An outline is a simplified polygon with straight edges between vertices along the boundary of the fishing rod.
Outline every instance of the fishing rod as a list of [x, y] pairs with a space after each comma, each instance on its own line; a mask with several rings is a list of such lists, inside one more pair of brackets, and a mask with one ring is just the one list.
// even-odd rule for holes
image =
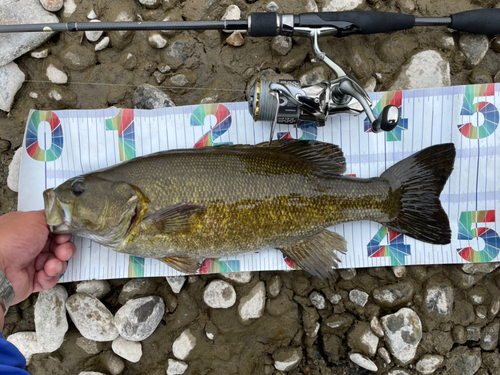
[[318, 39], [322, 36], [342, 37], [357, 34], [372, 34], [411, 29], [416, 26], [445, 26], [451, 29], [470, 33], [491, 35], [500, 34], [500, 9], [479, 9], [452, 14], [448, 17], [416, 17], [412, 15], [388, 12], [366, 11], [329, 12], [304, 13], [298, 15], [273, 13], [251, 13], [246, 20], [159, 22], [83, 22], [0, 25], [0, 33], [27, 32], [67, 32], [90, 31], [159, 30], [246, 30], [251, 37], [298, 36], [306, 36], [311, 39], [313, 50], [318, 60], [322, 61], [337, 75], [334, 80], [302, 87], [299, 81], [283, 80], [276, 82], [261, 80], [256, 82], [251, 88], [248, 101], [250, 111], [255, 121], [272, 121], [270, 139], [271, 142], [276, 124], [296, 125], [301, 121], [314, 121], [323, 127], [329, 115], [343, 113], [366, 114], [371, 124], [372, 132], [391, 131], [397, 126], [400, 116], [400, 109], [393, 105], [386, 105], [377, 119], [372, 109], [372, 103], [364, 89], [350, 74], [332, 60], [319, 48]]

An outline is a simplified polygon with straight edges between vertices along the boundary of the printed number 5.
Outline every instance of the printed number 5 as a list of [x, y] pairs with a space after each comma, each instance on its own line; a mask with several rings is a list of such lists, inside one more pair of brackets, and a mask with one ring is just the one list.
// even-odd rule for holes
[[492, 229], [484, 227], [477, 228], [473, 228], [473, 224], [480, 223], [488, 223], [495, 222], [495, 210], [486, 210], [484, 211], [467, 211], [461, 213], [459, 221], [459, 229], [458, 240], [472, 240], [479, 237], [483, 239], [485, 243], [485, 246], [483, 250], [477, 251], [470, 247], [461, 248], [457, 249], [458, 254], [464, 259], [470, 262], [476, 263], [481, 262], [487, 262], [491, 261], [497, 257], [500, 251], [500, 236]]

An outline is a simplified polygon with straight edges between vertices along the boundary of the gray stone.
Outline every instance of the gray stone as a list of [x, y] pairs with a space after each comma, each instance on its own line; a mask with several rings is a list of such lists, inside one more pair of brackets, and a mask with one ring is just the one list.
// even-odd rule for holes
[[102, 372], [88, 371], [83, 371], [78, 374], [79, 375], [107, 375], [103, 373]]
[[76, 289], [77, 293], [85, 293], [94, 297], [100, 299], [107, 295], [110, 292], [111, 288], [110, 284], [104, 280], [89, 280], [87, 281], [82, 281], [77, 284]]
[[368, 300], [369, 295], [366, 292], [355, 289], [350, 291], [349, 296], [350, 301], [362, 307], [364, 307], [366, 304]]
[[481, 352], [479, 348], [474, 349], [472, 350], [463, 346], [461, 346], [456, 348], [449, 353], [448, 358], [446, 362], [446, 366], [449, 374], [472, 375], [476, 373], [481, 366], [482, 361], [481, 358]]
[[148, 294], [154, 292], [155, 287], [149, 278], [135, 278], [125, 283], [119, 295], [118, 302], [123, 305], [128, 301], [138, 296], [143, 296]]
[[84, 337], [78, 337], [76, 341], [76, 345], [83, 349], [87, 354], [97, 354], [101, 352], [104, 348], [104, 345], [100, 342], [99, 342], [92, 340], [87, 339]]
[[398, 7], [402, 12], [403, 13], [407, 13], [405, 14], [412, 13], [415, 9], [415, 4], [413, 0], [397, 0], [396, 3]]
[[10, 142], [2, 139], [0, 139], [0, 154], [9, 150], [11, 146]]
[[411, 375], [409, 371], [405, 369], [401, 368], [392, 368], [388, 374], [389, 375]]
[[372, 357], [376, 354], [377, 346], [378, 348], [379, 339], [372, 331], [369, 324], [366, 322], [358, 322], [353, 329], [349, 332], [348, 339], [348, 345], [355, 351], [359, 351], [363, 354]]
[[485, 319], [487, 316], [487, 308], [483, 305], [479, 305], [481, 306], [476, 306], [475, 309], [476, 316], [480, 319]]
[[325, 297], [320, 293], [316, 291], [314, 291], [310, 294], [309, 298], [312, 304], [319, 310], [325, 309], [326, 308], [326, 304]]
[[418, 53], [412, 56], [409, 62], [403, 66], [399, 75], [389, 90], [415, 89], [448, 86], [451, 84], [450, 71], [450, 66], [448, 61], [444, 60], [439, 52], [432, 50], [426, 50]]
[[292, 38], [286, 36], [280, 35], [273, 38], [271, 45], [272, 50], [278, 54], [279, 55], [284, 56], [288, 54], [292, 48]]
[[[0, 7], [0, 25], [19, 24], [46, 23], [59, 23], [57, 16], [43, 9], [39, 0], [25, 0], [21, 1], [4, 1]], [[0, 66], [5, 65], [22, 55], [47, 41], [54, 34], [51, 32], [38, 33], [5, 33], [0, 35]]]
[[459, 344], [465, 344], [467, 340], [467, 332], [465, 328], [461, 325], [455, 325], [452, 331], [452, 336], [454, 341]]
[[271, 12], [278, 12], [279, 8], [279, 6], [273, 1], [270, 2], [270, 3], [266, 5], [266, 9], [267, 9]]
[[290, 347], [284, 347], [280, 348], [274, 352], [272, 357], [274, 361], [274, 367], [279, 371], [290, 371], [297, 367], [302, 358], [302, 347], [294, 347], [288, 346]]
[[326, 69], [322, 66], [317, 66], [312, 69], [301, 75], [299, 78], [300, 83], [304, 86], [314, 85], [323, 81], [326, 79], [325, 70]]
[[324, 5], [322, 9], [323, 12], [337, 12], [344, 11], [355, 10], [359, 8], [366, 3], [364, 0], [326, 0]]
[[377, 82], [375, 77], [370, 77], [366, 83], [365, 83], [363, 88], [364, 88], [367, 93], [370, 93], [375, 91], [376, 85]]
[[492, 272], [498, 268], [499, 266], [500, 268], [500, 262], [488, 262], [486, 263], [468, 263], [463, 265], [462, 267], [462, 271], [468, 274], [474, 274], [472, 275], [483, 273], [487, 274]]
[[500, 296], [497, 296], [493, 298], [490, 306], [490, 310], [489, 312], [493, 318], [494, 317], [500, 312]]
[[416, 369], [420, 374], [427, 375], [432, 374], [440, 367], [444, 360], [443, 356], [438, 355], [426, 354], [418, 361], [416, 365]]
[[112, 342], [112, 349], [114, 353], [128, 361], [135, 363], [139, 361], [142, 356], [142, 345], [140, 342], [130, 341], [120, 336]]
[[390, 33], [385, 36], [375, 47], [375, 51], [377, 54], [384, 62], [389, 63], [399, 62], [401, 63], [418, 47], [418, 43], [412, 38], [408, 35], [401, 33]]
[[459, 43], [460, 47], [466, 58], [467, 64], [470, 66], [474, 66], [479, 64], [486, 54], [489, 48], [489, 41], [487, 35], [478, 35], [474, 34], [464, 33], [460, 38]]
[[7, 179], [7, 184], [10, 190], [15, 191], [13, 192], [18, 192], [19, 184], [19, 176], [21, 164], [23, 148], [19, 148], [15, 153], [13, 158], [9, 166], [9, 173]]
[[324, 333], [331, 334], [329, 333], [340, 335], [344, 334], [348, 330], [352, 324], [354, 320], [354, 316], [350, 314], [333, 314], [322, 321], [321, 330]]
[[221, 273], [220, 276], [237, 284], [238, 285], [242, 285], [246, 284], [250, 282], [252, 277], [252, 273], [250, 272], [229, 272], [227, 273]]
[[481, 327], [473, 325], [469, 326], [468, 326], [466, 330], [467, 334], [467, 341], [479, 341], [481, 337]]
[[490, 351], [495, 349], [498, 345], [499, 341], [500, 321], [496, 321], [487, 325], [489, 326], [484, 327], [482, 331], [480, 345], [483, 350]]
[[484, 286], [483, 285], [480, 285], [473, 287], [467, 294], [469, 300], [471, 304], [476, 306], [481, 305], [482, 305], [488, 296], [488, 292]]
[[[101, 31], [85, 31], [85, 35], [88, 41], [89, 40], [91, 42], [95, 42], [99, 40], [103, 33], [102, 29]], [[92, 22], [96, 22], [98, 23], [102, 21], [95, 19], [93, 19], [89, 21]]]
[[350, 360], [354, 363], [361, 367], [370, 371], [377, 372], [378, 368], [375, 363], [366, 357], [359, 353], [350, 353], [349, 356]]
[[184, 374], [184, 373], [188, 367], [188, 366], [185, 362], [179, 361], [173, 359], [169, 359], [168, 362], [167, 375], [180, 375]]
[[453, 266], [446, 269], [445, 273], [450, 280], [452, 281], [455, 286], [461, 289], [469, 289], [473, 286], [483, 278], [485, 274], [484, 273], [472, 274], [467, 274], [462, 271], [459, 266]]
[[[123, 50], [131, 41], [135, 32], [129, 31], [119, 30], [121, 31], [114, 31], [108, 32], [108, 36], [110, 37], [112, 46], [119, 50]], [[132, 6], [128, 4], [124, 4], [121, 11], [110, 21], [117, 22], [132, 22], [136, 21], [137, 14], [135, 10]]]
[[353, 279], [356, 275], [357, 274], [356, 269], [352, 268], [347, 268], [345, 269], [340, 269], [338, 270], [340, 277], [344, 280], [349, 280]]
[[305, 3], [306, 3], [305, 6], [306, 12], [313, 13], [318, 12], [318, 7], [315, 1], [313, 0], [306, 0]]
[[226, 309], [234, 305], [236, 301], [236, 293], [234, 287], [230, 284], [222, 280], [214, 280], [207, 285], [203, 294], [204, 301], [209, 307], [213, 308], [217, 308]]
[[118, 330], [120, 335], [126, 339], [132, 341], [141, 341], [147, 338], [153, 333], [160, 322], [165, 311], [165, 305], [161, 297], [155, 296], [149, 296], [127, 301], [127, 303], [116, 312], [114, 320], [115, 325]]
[[181, 290], [187, 279], [186, 276], [178, 276], [174, 277], [166, 277], [166, 280], [170, 286], [173, 292], [173, 293], [178, 294]]
[[385, 347], [380, 347], [377, 352], [378, 352], [379, 356], [388, 364], [392, 363], [391, 362], [390, 354]]
[[372, 293], [374, 299], [377, 304], [382, 307], [387, 309], [391, 309], [404, 306], [408, 304], [412, 299], [414, 294], [414, 290], [411, 283], [407, 282], [402, 282], [397, 284], [385, 285], [382, 287], [374, 289]]
[[425, 308], [429, 315], [435, 317], [450, 317], [452, 313], [452, 309], [454, 300], [454, 292], [452, 287], [447, 280], [438, 278], [440, 279], [431, 279], [427, 285], [424, 298]]
[[268, 281], [267, 290], [268, 296], [271, 298], [276, 298], [279, 294], [281, 290], [282, 285], [282, 281], [279, 275], [275, 275]]
[[172, 346], [172, 351], [174, 356], [179, 359], [182, 360], [186, 359], [189, 355], [189, 354], [196, 345], [196, 337], [191, 334], [190, 329], [185, 329], [181, 334], [174, 342]]
[[40, 353], [40, 349], [38, 345], [36, 332], [18, 332], [8, 336], [7, 340], [15, 346], [21, 353], [25, 358], [28, 365], [31, 359], [32, 355]]
[[330, 301], [333, 305], [337, 305], [340, 301], [342, 298], [343, 297], [339, 294], [333, 294], [331, 298], [330, 297]]
[[152, 9], [157, 8], [161, 3], [161, 1], [159, 0], [139, 0], [139, 2], [147, 8]]
[[35, 330], [36, 330], [38, 346], [41, 352], [55, 352], [63, 343], [65, 334], [68, 329], [68, 325], [65, 306], [68, 294], [65, 288], [61, 285], [56, 285], [51, 289], [40, 292], [34, 309], [35, 319]]
[[81, 71], [85, 70], [90, 67], [95, 66], [96, 60], [95, 53], [93, 49], [82, 46], [78, 44], [69, 44], [60, 51], [58, 55], [62, 63], [68, 68], [72, 70]]
[[370, 321], [370, 325], [371, 329], [378, 337], [382, 337], [384, 336], [384, 332], [379, 320], [376, 316], [373, 316]]
[[418, 345], [422, 337], [422, 327], [421, 322], [417, 314], [412, 310], [408, 308], [403, 308], [396, 312], [396, 313], [384, 316], [381, 320], [385, 335], [385, 341], [392, 355], [402, 364], [408, 363], [414, 359]]
[[[3, 66], [0, 66], [0, 110], [7, 112], [9, 112], [12, 106], [16, 94], [22, 86], [24, 82], [25, 78], [25, 74], [21, 71], [16, 63], [11, 62]], [[3, 35], [8, 35], [6, 34], [0, 34]]]
[[113, 375], [117, 375], [121, 373], [125, 368], [125, 363], [123, 359], [112, 352], [111, 351], [107, 351], [103, 359], [103, 363], [107, 368], [110, 374]]
[[101, 341], [111, 341], [118, 337], [118, 331], [113, 323], [113, 317], [110, 311], [96, 298], [83, 293], [77, 293], [70, 296], [66, 302], [66, 308], [72, 320], [76, 327], [82, 335], [84, 337], [90, 340]]
[[265, 307], [266, 294], [265, 285], [263, 281], [258, 282], [246, 296], [242, 297], [238, 306], [238, 314], [243, 324], [250, 324], [253, 320], [261, 317], [264, 311]]
[[134, 93], [133, 98], [134, 108], [139, 109], [155, 109], [169, 107], [174, 107], [175, 104], [166, 93], [164, 93], [153, 86], [148, 84], [146, 84], [138, 87]]

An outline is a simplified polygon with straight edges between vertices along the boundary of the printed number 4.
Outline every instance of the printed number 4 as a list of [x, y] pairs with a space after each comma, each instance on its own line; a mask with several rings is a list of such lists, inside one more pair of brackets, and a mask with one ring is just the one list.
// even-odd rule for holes
[[461, 248], [457, 249], [458, 254], [464, 259], [470, 262], [476, 263], [481, 262], [487, 262], [491, 261], [497, 257], [500, 251], [500, 237], [493, 229], [485, 227], [473, 228], [473, 224], [480, 223], [488, 223], [495, 222], [495, 210], [487, 210], [483, 211], [467, 211], [461, 213], [459, 221], [459, 229], [458, 240], [472, 240], [475, 238], [481, 238], [485, 241], [485, 246], [483, 250], [478, 251], [470, 247]]

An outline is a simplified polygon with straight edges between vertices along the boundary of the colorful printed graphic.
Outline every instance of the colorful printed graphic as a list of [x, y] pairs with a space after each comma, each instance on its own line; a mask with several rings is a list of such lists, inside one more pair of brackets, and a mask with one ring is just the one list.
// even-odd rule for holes
[[[38, 161], [55, 161], [61, 156], [64, 143], [62, 126], [58, 117], [54, 112], [48, 111], [34, 111], [31, 116], [28, 122], [25, 143], [26, 150], [30, 157]], [[39, 142], [38, 135], [39, 124], [46, 122], [50, 125], [51, 131], [51, 146], [47, 149], [42, 149]]]
[[[367, 246], [368, 256], [372, 258], [390, 256], [392, 266], [405, 265], [405, 257], [411, 255], [410, 245], [406, 245], [404, 242], [404, 235], [389, 229], [383, 226], [380, 229], [368, 244]], [[387, 235], [387, 239], [388, 245], [379, 245]]]
[[[385, 94], [373, 109], [374, 114], [377, 119], [384, 107], [388, 105], [394, 105], [401, 109], [402, 103], [402, 91], [392, 91]], [[400, 118], [399, 122], [395, 129], [389, 132], [386, 132], [386, 141], [389, 142], [402, 141], [402, 131], [408, 129], [408, 118]], [[364, 121], [364, 131], [368, 133], [372, 132], [371, 129], [371, 124], [367, 117]]]
[[471, 247], [461, 248], [457, 249], [458, 254], [464, 259], [470, 262], [476, 263], [483, 262], [489, 262], [495, 259], [498, 255], [500, 251], [500, 236], [493, 230], [486, 227], [473, 228], [473, 224], [480, 223], [488, 223], [495, 222], [495, 210], [487, 210], [483, 211], [468, 211], [460, 213], [459, 226], [458, 240], [472, 240], [478, 237], [483, 239], [485, 243], [485, 246], [483, 250], [477, 251]]
[[135, 137], [134, 114], [132, 109], [120, 109], [119, 114], [115, 117], [110, 119], [106, 119], [106, 131], [118, 131], [120, 161], [130, 160], [136, 157], [135, 142]]
[[129, 266], [128, 277], [144, 277], [144, 265], [145, 261], [144, 258], [140, 257], [130, 256], [129, 261]]
[[292, 136], [291, 132], [277, 132], [278, 139], [286, 139], [295, 138], [297, 137], [298, 129], [302, 129], [302, 134], [299, 140], [316, 140], [318, 131], [317, 130], [318, 125], [316, 122], [308, 121], [299, 121], [299, 122], [294, 130], [295, 134], [295, 137]]
[[470, 139], [481, 139], [489, 136], [497, 129], [499, 122], [499, 113], [496, 107], [492, 103], [486, 102], [480, 102], [474, 103], [474, 100], [478, 97], [494, 96], [495, 92], [494, 90], [495, 86], [494, 84], [488, 84], [484, 85], [470, 85], [465, 87], [465, 94], [460, 115], [465, 116], [471, 116], [478, 112], [484, 115], [484, 121], [482, 125], [474, 126], [471, 122], [457, 126], [461, 134]]
[[222, 258], [208, 258], [203, 261], [198, 274], [216, 273], [235, 272], [240, 272], [240, 260], [219, 260]]
[[193, 112], [190, 119], [191, 126], [203, 126], [206, 116], [213, 115], [216, 117], [217, 123], [204, 135], [199, 139], [193, 147], [198, 148], [208, 146], [223, 144], [232, 144], [232, 142], [216, 143], [214, 141], [228, 131], [231, 125], [231, 114], [228, 108], [221, 104], [205, 104], [197, 107]]

